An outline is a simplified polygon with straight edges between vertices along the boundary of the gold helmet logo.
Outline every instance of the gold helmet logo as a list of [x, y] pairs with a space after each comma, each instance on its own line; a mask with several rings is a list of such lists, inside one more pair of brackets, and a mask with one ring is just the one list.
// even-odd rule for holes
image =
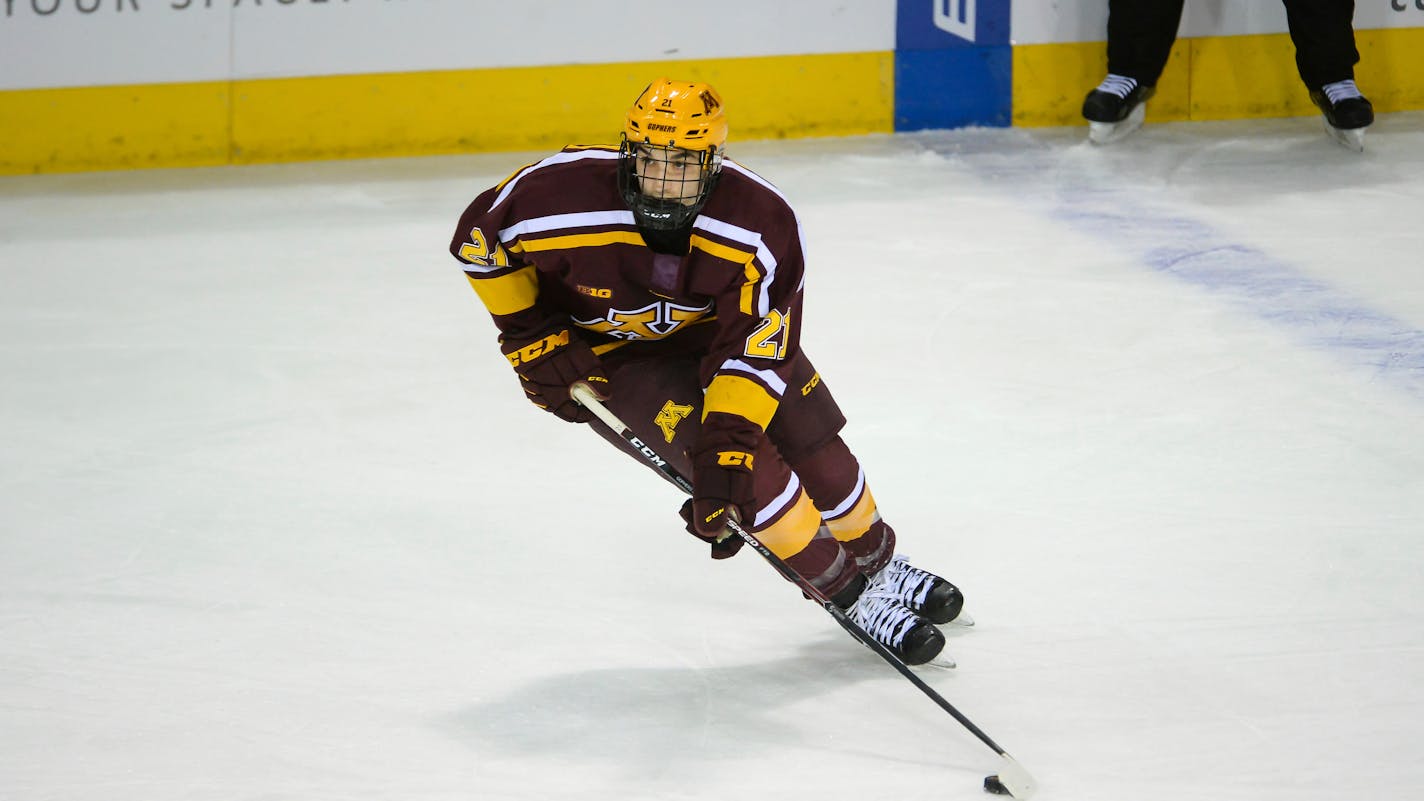
[[721, 99], [715, 89], [706, 83], [679, 81], [659, 78], [648, 85], [627, 113], [624, 132], [628, 141], [698, 151], [723, 152], [728, 135], [728, 127]]

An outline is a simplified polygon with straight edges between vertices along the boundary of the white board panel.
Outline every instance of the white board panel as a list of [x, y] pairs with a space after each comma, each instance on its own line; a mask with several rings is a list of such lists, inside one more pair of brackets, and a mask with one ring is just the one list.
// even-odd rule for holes
[[893, 50], [895, 7], [891, 0], [723, 0], [715, 4], [677, 0], [621, 0], [615, 3], [553, 0], [0, 0], [0, 89], [33, 88], [389, 72]]

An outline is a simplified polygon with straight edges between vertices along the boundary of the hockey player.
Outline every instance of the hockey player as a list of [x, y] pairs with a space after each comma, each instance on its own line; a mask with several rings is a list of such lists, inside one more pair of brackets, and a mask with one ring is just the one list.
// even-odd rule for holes
[[[1081, 114], [1090, 122], [1090, 140], [1101, 145], [1116, 141], [1136, 130], [1144, 122], [1146, 101], [1151, 97], [1167, 61], [1179, 26], [1185, 0], [1109, 0], [1107, 47], [1109, 75], [1086, 96]], [[1354, 0], [1284, 0], [1291, 38], [1296, 48], [1296, 66], [1313, 102], [1323, 111], [1327, 132], [1342, 145], [1358, 151], [1363, 149], [1364, 129], [1373, 123], [1373, 108], [1354, 83], [1353, 67], [1359, 60], [1352, 25]]]
[[945, 641], [937, 626], [959, 617], [963, 600], [957, 587], [896, 555], [896, 532], [882, 519], [858, 461], [839, 435], [845, 420], [830, 390], [801, 347], [803, 252], [799, 223], [787, 200], [770, 183], [725, 156], [728, 124], [721, 97], [709, 84], [656, 79], [627, 112], [620, 146], [573, 146], [520, 170], [473, 200], [460, 219], [450, 247], [499, 330], [499, 343], [532, 403], [565, 420], [588, 424], [620, 449], [631, 447], [569, 396], [575, 382], [587, 383], [632, 430], [693, 481], [694, 495], [681, 510], [689, 531], [709, 543], [714, 559], [735, 555], [743, 540], [724, 536], [727, 519], [735, 520], [905, 662], [918, 665], [937, 657]]

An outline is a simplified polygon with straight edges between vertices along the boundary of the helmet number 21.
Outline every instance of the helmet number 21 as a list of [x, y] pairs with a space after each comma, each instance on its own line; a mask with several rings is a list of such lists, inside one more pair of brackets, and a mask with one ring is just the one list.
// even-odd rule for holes
[[773, 308], [760, 322], [757, 329], [746, 339], [745, 356], [769, 359], [781, 359], [785, 353], [788, 338], [786, 330], [789, 315]]

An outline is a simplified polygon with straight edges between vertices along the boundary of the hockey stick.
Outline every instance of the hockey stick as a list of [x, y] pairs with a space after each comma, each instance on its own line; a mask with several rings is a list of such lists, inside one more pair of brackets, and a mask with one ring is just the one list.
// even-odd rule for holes
[[[728, 520], [728, 529], [758, 552], [771, 566], [829, 613], [843, 629], [863, 645], [872, 650], [969, 731], [1002, 758], [1000, 773], [984, 778], [984, 788], [988, 791], [1024, 799], [1029, 798], [1037, 788], [1036, 782], [1028, 772], [988, 735], [912, 671], [902, 660], [875, 639], [816, 587], [789, 567], [784, 560], [735, 522]], [[694, 494], [691, 482], [631, 431], [628, 426], [602, 404], [587, 384], [575, 383], [570, 390], [571, 397], [586, 408], [625, 441], [656, 469], [689, 495]]]

